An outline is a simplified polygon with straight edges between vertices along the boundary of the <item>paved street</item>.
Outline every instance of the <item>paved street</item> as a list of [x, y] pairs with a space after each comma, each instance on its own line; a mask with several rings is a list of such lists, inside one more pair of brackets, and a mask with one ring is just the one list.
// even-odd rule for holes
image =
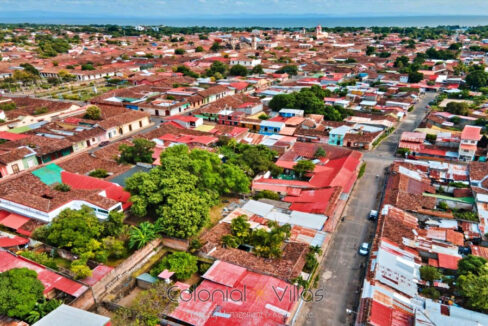
[[408, 117], [400, 124], [396, 131], [387, 138], [373, 151], [364, 153], [364, 160], [367, 165], [365, 174], [357, 183], [346, 208], [344, 213], [345, 219], [338, 227], [336, 232], [333, 236], [331, 244], [321, 268], [319, 288], [325, 289], [325, 297], [321, 302], [311, 303], [304, 306], [297, 324], [309, 326], [324, 326], [347, 325], [353, 323], [355, 316], [346, 314], [346, 309], [356, 310], [359, 300], [359, 296], [362, 284], [363, 272], [367, 259], [357, 254], [358, 247], [363, 242], [369, 242], [373, 240], [376, 224], [367, 219], [368, 214], [371, 209], [378, 209], [379, 202], [384, 182], [384, 169], [394, 160], [394, 156], [401, 133], [405, 131], [413, 131], [427, 113], [426, 105], [435, 97], [436, 93], [427, 93], [418, 103], [414, 111], [409, 113]]

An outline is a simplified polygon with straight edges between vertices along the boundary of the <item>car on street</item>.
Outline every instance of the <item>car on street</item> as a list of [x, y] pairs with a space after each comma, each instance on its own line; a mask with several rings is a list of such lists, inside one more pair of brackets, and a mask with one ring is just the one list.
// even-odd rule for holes
[[362, 256], [367, 256], [369, 253], [370, 247], [369, 243], [365, 242], [363, 242], [360, 246], [358, 250], [358, 253]]
[[111, 142], [107, 141], [103, 141], [99, 143], [98, 147], [102, 147], [106, 146]]
[[375, 210], [371, 210], [368, 216], [369, 221], [370, 220], [374, 220], [373, 221], [377, 219], [378, 215], [378, 211]]

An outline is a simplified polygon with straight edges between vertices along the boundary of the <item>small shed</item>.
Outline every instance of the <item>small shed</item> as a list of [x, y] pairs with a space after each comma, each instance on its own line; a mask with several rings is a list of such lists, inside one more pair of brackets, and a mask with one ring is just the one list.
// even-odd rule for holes
[[158, 278], [162, 279], [167, 283], [169, 284], [170, 283], [170, 279], [174, 274], [175, 273], [170, 271], [166, 269], [164, 269], [158, 276]]
[[139, 288], [146, 289], [150, 288], [153, 284], [157, 282], [157, 278], [156, 278], [152, 276], [148, 273], [143, 273], [136, 278], [136, 283]]

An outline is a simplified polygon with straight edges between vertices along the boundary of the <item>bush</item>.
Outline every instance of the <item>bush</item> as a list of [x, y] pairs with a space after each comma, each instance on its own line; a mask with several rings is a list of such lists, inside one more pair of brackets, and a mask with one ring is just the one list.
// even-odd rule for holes
[[61, 183], [54, 185], [54, 189], [61, 192], [67, 192], [71, 190], [70, 186], [66, 184], [62, 183]]
[[53, 258], [50, 257], [44, 252], [39, 253], [31, 251], [24, 251], [20, 252], [21, 256], [36, 262], [50, 268], [54, 270], [55, 270], [59, 269]]
[[15, 102], [8, 102], [4, 103], [0, 103], [0, 110], [7, 111], [13, 110], [16, 109], [16, 105]]
[[449, 186], [459, 188], [467, 188], [470, 187], [462, 182], [451, 182], [450, 181]]
[[189, 248], [189, 252], [193, 253], [197, 251], [201, 248], [202, 248], [203, 244], [197, 239], [193, 239], [190, 243]]
[[109, 175], [107, 171], [104, 169], [97, 169], [95, 170], [90, 172], [89, 175], [89, 176], [99, 178], [104, 178], [108, 176]]
[[430, 142], [431, 143], [435, 143], [437, 136], [438, 135], [432, 134], [427, 134], [426, 136], [426, 140]]
[[205, 263], [201, 262], [199, 265], [198, 271], [201, 275], [205, 274], [207, 270], [211, 267], [211, 264], [207, 263]]
[[475, 212], [469, 211], [458, 211], [453, 214], [456, 219], [459, 219], [473, 221], [477, 221], [479, 220], [477, 215]]
[[95, 69], [93, 65], [94, 64], [89, 63], [85, 63], [87, 64], [82, 64], [81, 66], [81, 70], [85, 71], [88, 70], [95, 70]]
[[326, 156], [326, 151], [321, 147], [319, 147], [316, 151], [314, 155], [314, 158], [318, 159], [322, 158]]
[[42, 108], [35, 109], [33, 113], [34, 115], [38, 115], [43, 114], [48, 112], [50, 110], [46, 107], [40, 107]]
[[397, 150], [397, 154], [402, 155], [400, 156], [405, 156], [405, 155], [410, 153], [410, 150], [406, 148], [398, 148]]
[[448, 204], [444, 201], [442, 201], [436, 206], [440, 209], [445, 211], [449, 209], [449, 208]]
[[268, 190], [263, 190], [263, 191], [256, 193], [253, 198], [256, 200], [258, 200], [264, 198], [274, 200], [280, 200], [280, 196], [278, 193]]
[[440, 296], [440, 292], [433, 287], [430, 287], [423, 289], [421, 293], [424, 296], [432, 299], [433, 300], [437, 300]]

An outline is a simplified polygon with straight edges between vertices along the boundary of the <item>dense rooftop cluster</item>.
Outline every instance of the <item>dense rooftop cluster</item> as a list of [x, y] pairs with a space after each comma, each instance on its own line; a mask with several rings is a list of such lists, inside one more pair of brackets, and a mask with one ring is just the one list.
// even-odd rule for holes
[[[321, 264], [354, 191], [372, 191], [357, 186], [376, 148], [398, 128], [403, 128], [427, 96], [434, 98], [420, 124], [401, 134], [394, 150], [381, 159], [390, 162], [357, 312], [358, 325], [397, 325], [486, 324], [488, 305], [470, 290], [475, 283], [485, 292], [488, 212], [487, 114], [488, 74], [485, 67], [488, 39], [483, 29], [426, 28], [290, 29], [175, 29], [167, 27], [71, 26], [0, 26], [0, 284], [7, 289], [0, 297], [0, 313], [5, 320], [47, 325], [78, 316], [90, 325], [107, 325], [108, 318], [86, 312], [96, 306], [99, 313], [113, 317], [113, 325], [154, 325], [163, 320], [190, 325], [239, 325], [246, 314], [247, 324], [290, 325], [303, 313], [301, 299], [318, 285]], [[201, 292], [248, 291], [246, 300], [205, 300]], [[160, 295], [170, 288], [180, 290], [179, 296]], [[383, 171], [372, 171], [379, 178]]]

